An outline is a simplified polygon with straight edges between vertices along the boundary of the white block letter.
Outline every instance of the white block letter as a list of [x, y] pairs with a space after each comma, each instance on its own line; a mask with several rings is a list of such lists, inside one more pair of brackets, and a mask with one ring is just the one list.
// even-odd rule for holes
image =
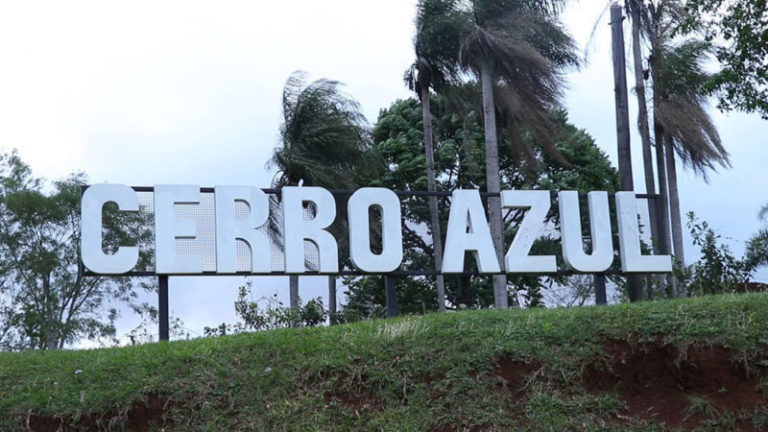
[[[350, 241], [350, 257], [354, 265], [361, 271], [386, 273], [396, 270], [400, 265], [403, 257], [400, 201], [395, 193], [388, 189], [382, 188], [363, 188], [356, 191], [350, 198], [348, 202], [348, 213]], [[382, 219], [382, 250], [381, 254], [375, 254], [371, 252], [369, 210], [372, 205], [380, 208]]]
[[616, 192], [616, 199], [622, 270], [626, 272], [653, 273], [672, 272], [671, 256], [667, 255], [642, 255], [641, 250], [636, 199], [634, 192]]
[[[319, 187], [283, 187], [282, 192], [283, 224], [285, 261], [285, 273], [305, 273], [304, 240], [312, 241], [317, 247], [319, 254], [319, 272], [324, 273], [331, 273], [338, 272], [338, 249], [336, 241], [330, 233], [325, 231], [334, 221], [336, 215], [335, 200], [329, 191]], [[316, 211], [312, 220], [304, 220], [304, 202], [312, 203]]]
[[[216, 253], [217, 273], [231, 274], [236, 273], [236, 260], [237, 240], [241, 240], [247, 244], [251, 252], [251, 273], [267, 273], [271, 271], [270, 252], [271, 244], [267, 235], [257, 229], [267, 222], [269, 214], [269, 203], [267, 195], [257, 187], [241, 186], [215, 186], [216, 225]], [[246, 205], [249, 211], [248, 215], [242, 219], [237, 219], [235, 215], [235, 208], [237, 201]]]
[[591, 232], [592, 254], [585, 254], [582, 238], [582, 230], [579, 201], [579, 195], [577, 191], [561, 191], [558, 195], [562, 241], [563, 256], [565, 263], [577, 271], [586, 272], [602, 272], [609, 268], [614, 258], [609, 205], [607, 192], [601, 191], [588, 192], [588, 202]]
[[518, 273], [525, 272], [538, 273], [557, 272], [556, 256], [532, 256], [528, 255], [535, 240], [539, 237], [545, 226], [546, 217], [551, 205], [550, 195], [549, 191], [521, 190], [509, 190], [501, 192], [502, 208], [519, 209], [528, 209], [509, 248], [505, 257], [505, 265], [507, 273]]
[[138, 247], [119, 247], [114, 254], [108, 255], [104, 253], [102, 246], [102, 216], [103, 206], [110, 201], [117, 204], [119, 210], [135, 212], [139, 210], [138, 196], [135, 191], [128, 186], [116, 184], [97, 184], [89, 187], [82, 195], [81, 210], [81, 251], [83, 264], [93, 272], [103, 274], [120, 274], [130, 271], [136, 265], [139, 255]]
[[499, 262], [494, 247], [489, 227], [478, 190], [455, 190], [452, 195], [442, 268], [442, 273], [463, 273], [465, 253], [469, 251], [474, 253], [476, 262], [481, 273], [496, 273], [500, 272]]
[[192, 220], [177, 220], [174, 212], [175, 204], [199, 204], [200, 198], [200, 191], [199, 186], [189, 185], [156, 185], [154, 190], [156, 270], [157, 274], [191, 274], [202, 273], [202, 257], [180, 256], [176, 254], [176, 239], [194, 239], [196, 235], [196, 223]]

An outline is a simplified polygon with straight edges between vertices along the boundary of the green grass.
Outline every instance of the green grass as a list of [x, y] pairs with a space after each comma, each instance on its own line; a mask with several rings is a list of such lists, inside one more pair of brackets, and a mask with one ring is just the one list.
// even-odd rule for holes
[[[468, 311], [311, 329], [287, 330], [114, 349], [0, 354], [0, 430], [25, 430], [29, 416], [44, 416], [73, 424], [85, 414], [103, 418], [104, 429], [119, 430], [129, 424], [126, 413], [135, 402], [158, 396], [167, 403], [163, 421], [170, 430], [346, 431], [509, 430], [554, 431], [567, 430], [665, 430], [663, 426], [644, 419], [623, 419], [626, 407], [615, 392], [587, 393], [582, 383], [585, 369], [605, 359], [604, 341], [621, 339], [637, 345], [663, 337], [663, 345], [723, 345], [734, 354], [733, 361], [748, 370], [759, 370], [765, 361], [764, 346], [768, 341], [768, 294], [749, 294], [615, 306], [544, 310]], [[527, 372], [511, 389], [494, 371], [502, 358], [517, 363]], [[693, 415], [707, 405], [698, 398], [687, 414]], [[765, 421], [766, 411], [756, 410], [754, 421]]]

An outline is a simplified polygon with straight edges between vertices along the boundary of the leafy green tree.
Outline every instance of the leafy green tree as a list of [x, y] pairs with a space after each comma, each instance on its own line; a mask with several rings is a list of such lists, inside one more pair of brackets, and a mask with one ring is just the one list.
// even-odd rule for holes
[[705, 83], [705, 90], [719, 95], [719, 108], [724, 111], [735, 110], [759, 113], [764, 119], [768, 118], [768, 64], [765, 60], [768, 56], [768, 3], [764, 0], [743, 0], [737, 1], [715, 0], [689, 0], [684, 4], [688, 13], [682, 31], [697, 30], [704, 34], [707, 41], [714, 44], [714, 53], [722, 68]]
[[[406, 73], [405, 80], [409, 88], [417, 94], [422, 106], [422, 118], [424, 137], [424, 147], [427, 175], [427, 191], [436, 192], [436, 180], [433, 144], [433, 131], [430, 107], [430, 89], [433, 85], [432, 68], [424, 58], [418, 54], [419, 45], [417, 42], [416, 46], [417, 54], [417, 60]], [[435, 264], [438, 269], [442, 267], [442, 252], [443, 252], [437, 200], [434, 195], [428, 198], [430, 218], [429, 223], [435, 256]], [[445, 310], [445, 288], [443, 275], [436, 275], [438, 304], [440, 310]]]
[[[367, 123], [356, 101], [340, 90], [339, 82], [323, 79], [307, 83], [304, 72], [295, 72], [289, 78], [284, 88], [282, 101], [283, 121], [280, 129], [281, 145], [276, 149], [270, 164], [278, 170], [272, 186], [276, 188], [299, 185], [318, 186], [330, 189], [351, 189], [364, 182], [364, 178], [375, 177], [379, 168], [379, 161], [371, 151], [371, 144]], [[281, 245], [282, 237], [280, 225], [279, 206], [273, 196], [270, 229], [274, 239]], [[295, 309], [299, 308], [298, 276], [292, 275], [290, 279], [290, 306]], [[337, 221], [332, 229], [336, 234], [341, 231], [346, 206], [344, 200], [337, 199]], [[335, 312], [336, 277], [329, 277], [330, 311]], [[343, 240], [346, 236], [336, 235], [340, 248], [347, 248]]]
[[[49, 193], [44, 192], [47, 188], [41, 180], [33, 177], [30, 168], [13, 152], [0, 155], [0, 294], [0, 350], [59, 349], [83, 338], [94, 340], [115, 336], [114, 320], [119, 312], [113, 307], [124, 303], [137, 309], [136, 283], [129, 278], [85, 277], [80, 261], [80, 198], [85, 176], [76, 175], [54, 183]], [[114, 249], [118, 245], [129, 245], [144, 241], [149, 234], [143, 227], [143, 221], [108, 206], [105, 211], [104, 225], [105, 231], [104, 245], [106, 250]], [[138, 285], [148, 290], [154, 286], [144, 283]]]
[[[567, 165], [558, 162], [549, 154], [542, 151], [535, 152], [535, 163], [520, 163], [505, 140], [500, 147], [501, 177], [504, 189], [601, 190], [615, 191], [618, 183], [617, 174], [604, 155], [585, 132], [569, 124], [564, 112], [549, 113], [556, 127], [551, 137], [558, 150], [558, 157], [566, 159]], [[482, 105], [479, 86], [468, 84], [458, 89], [465, 92], [465, 100], [475, 102], [475, 107], [459, 115], [452, 105], [454, 99], [434, 93], [431, 98], [435, 143], [435, 167], [439, 189], [478, 188], [484, 187], [484, 136], [480, 113]], [[422, 190], [426, 184], [426, 163], [422, 146], [423, 133], [421, 104], [415, 99], [399, 100], [381, 113], [373, 132], [374, 143], [384, 159], [387, 168], [376, 184], [383, 187], [400, 190]], [[434, 268], [432, 244], [425, 241], [419, 226], [428, 222], [430, 216], [427, 201], [420, 197], [403, 197], [405, 254], [402, 268], [409, 269]], [[446, 296], [451, 306], [484, 307], [494, 304], [493, 287], [488, 278], [466, 274], [446, 277]], [[384, 302], [383, 284], [378, 278], [366, 277], [347, 281], [349, 303], [346, 309], [353, 309], [358, 316], [375, 315]], [[424, 278], [397, 278], [398, 304], [402, 311], [415, 313], [437, 309], [436, 300]], [[547, 288], [552, 280], [534, 275], [516, 275], [510, 279], [521, 289], [526, 305], [536, 305], [541, 303], [541, 290]], [[558, 255], [559, 238], [551, 236], [535, 244], [533, 253], [550, 253]], [[510, 241], [522, 214], [515, 212], [505, 215], [505, 240]], [[448, 199], [440, 199], [440, 225], [446, 227], [448, 213]], [[557, 214], [553, 211], [549, 219], [552, 224], [557, 224]], [[472, 270], [475, 262], [468, 258], [466, 268]], [[533, 140], [533, 136], [529, 135], [524, 139]], [[537, 143], [528, 143], [534, 149]]]
[[[499, 131], [508, 136], [515, 156], [533, 158], [533, 150], [525, 144], [535, 142], [545, 150], [557, 154], [549, 134], [552, 124], [548, 113], [558, 106], [562, 82], [561, 68], [578, 63], [574, 42], [557, 20], [557, 13], [564, 1], [513, 0], [509, 1], [477, 0], [470, 2], [447, 0], [443, 2], [425, 1], [419, 2], [417, 15], [422, 22], [437, 23], [432, 26], [420, 26], [417, 31], [432, 36], [423, 40], [437, 40], [434, 47], [423, 50], [426, 61], [445, 76], [452, 77], [461, 76], [460, 71], [468, 72], [477, 77], [482, 89], [485, 147], [486, 188], [488, 192], [500, 192]], [[500, 201], [499, 197], [489, 197], [488, 202], [489, 221], [495, 248], [499, 257], [503, 256], [503, 231]], [[504, 275], [494, 276], [495, 306], [505, 309], [508, 304], [507, 282]], [[460, 43], [458, 52], [450, 50], [447, 44], [453, 40]], [[538, 137], [535, 141], [521, 139], [524, 132]]]

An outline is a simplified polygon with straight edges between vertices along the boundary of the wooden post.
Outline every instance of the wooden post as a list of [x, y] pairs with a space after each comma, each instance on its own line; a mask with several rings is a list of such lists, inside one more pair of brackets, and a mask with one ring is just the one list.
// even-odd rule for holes
[[158, 286], [158, 313], [159, 335], [159, 341], [169, 341], [169, 312], [168, 303], [169, 305], [168, 296], [168, 275], [159, 275], [158, 278], [159, 285]]
[[397, 304], [396, 293], [395, 280], [393, 276], [388, 275], [384, 275], [385, 289], [386, 306], [387, 312], [387, 317], [394, 317], [398, 316], [398, 308]]
[[[619, 171], [622, 191], [634, 191], [631, 160], [628, 101], [624, 37], [622, 24], [623, 22], [622, 7], [616, 3], [612, 3], [610, 10], [612, 33], [612, 49], [616, 115]], [[640, 275], [630, 273], [627, 277], [629, 288], [629, 297], [632, 302], [640, 300], [642, 295], [642, 280]]]

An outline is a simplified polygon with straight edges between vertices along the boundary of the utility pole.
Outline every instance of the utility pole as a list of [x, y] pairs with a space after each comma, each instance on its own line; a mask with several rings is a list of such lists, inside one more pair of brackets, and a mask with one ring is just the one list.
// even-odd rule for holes
[[[634, 191], [631, 160], [627, 82], [624, 35], [622, 26], [623, 22], [622, 7], [616, 3], [612, 3], [610, 10], [612, 34], [612, 49], [614, 80], [618, 152], [620, 178], [622, 191]], [[641, 276], [636, 274], [627, 274], [630, 301], [635, 302], [640, 300], [642, 296], [642, 283]]]

